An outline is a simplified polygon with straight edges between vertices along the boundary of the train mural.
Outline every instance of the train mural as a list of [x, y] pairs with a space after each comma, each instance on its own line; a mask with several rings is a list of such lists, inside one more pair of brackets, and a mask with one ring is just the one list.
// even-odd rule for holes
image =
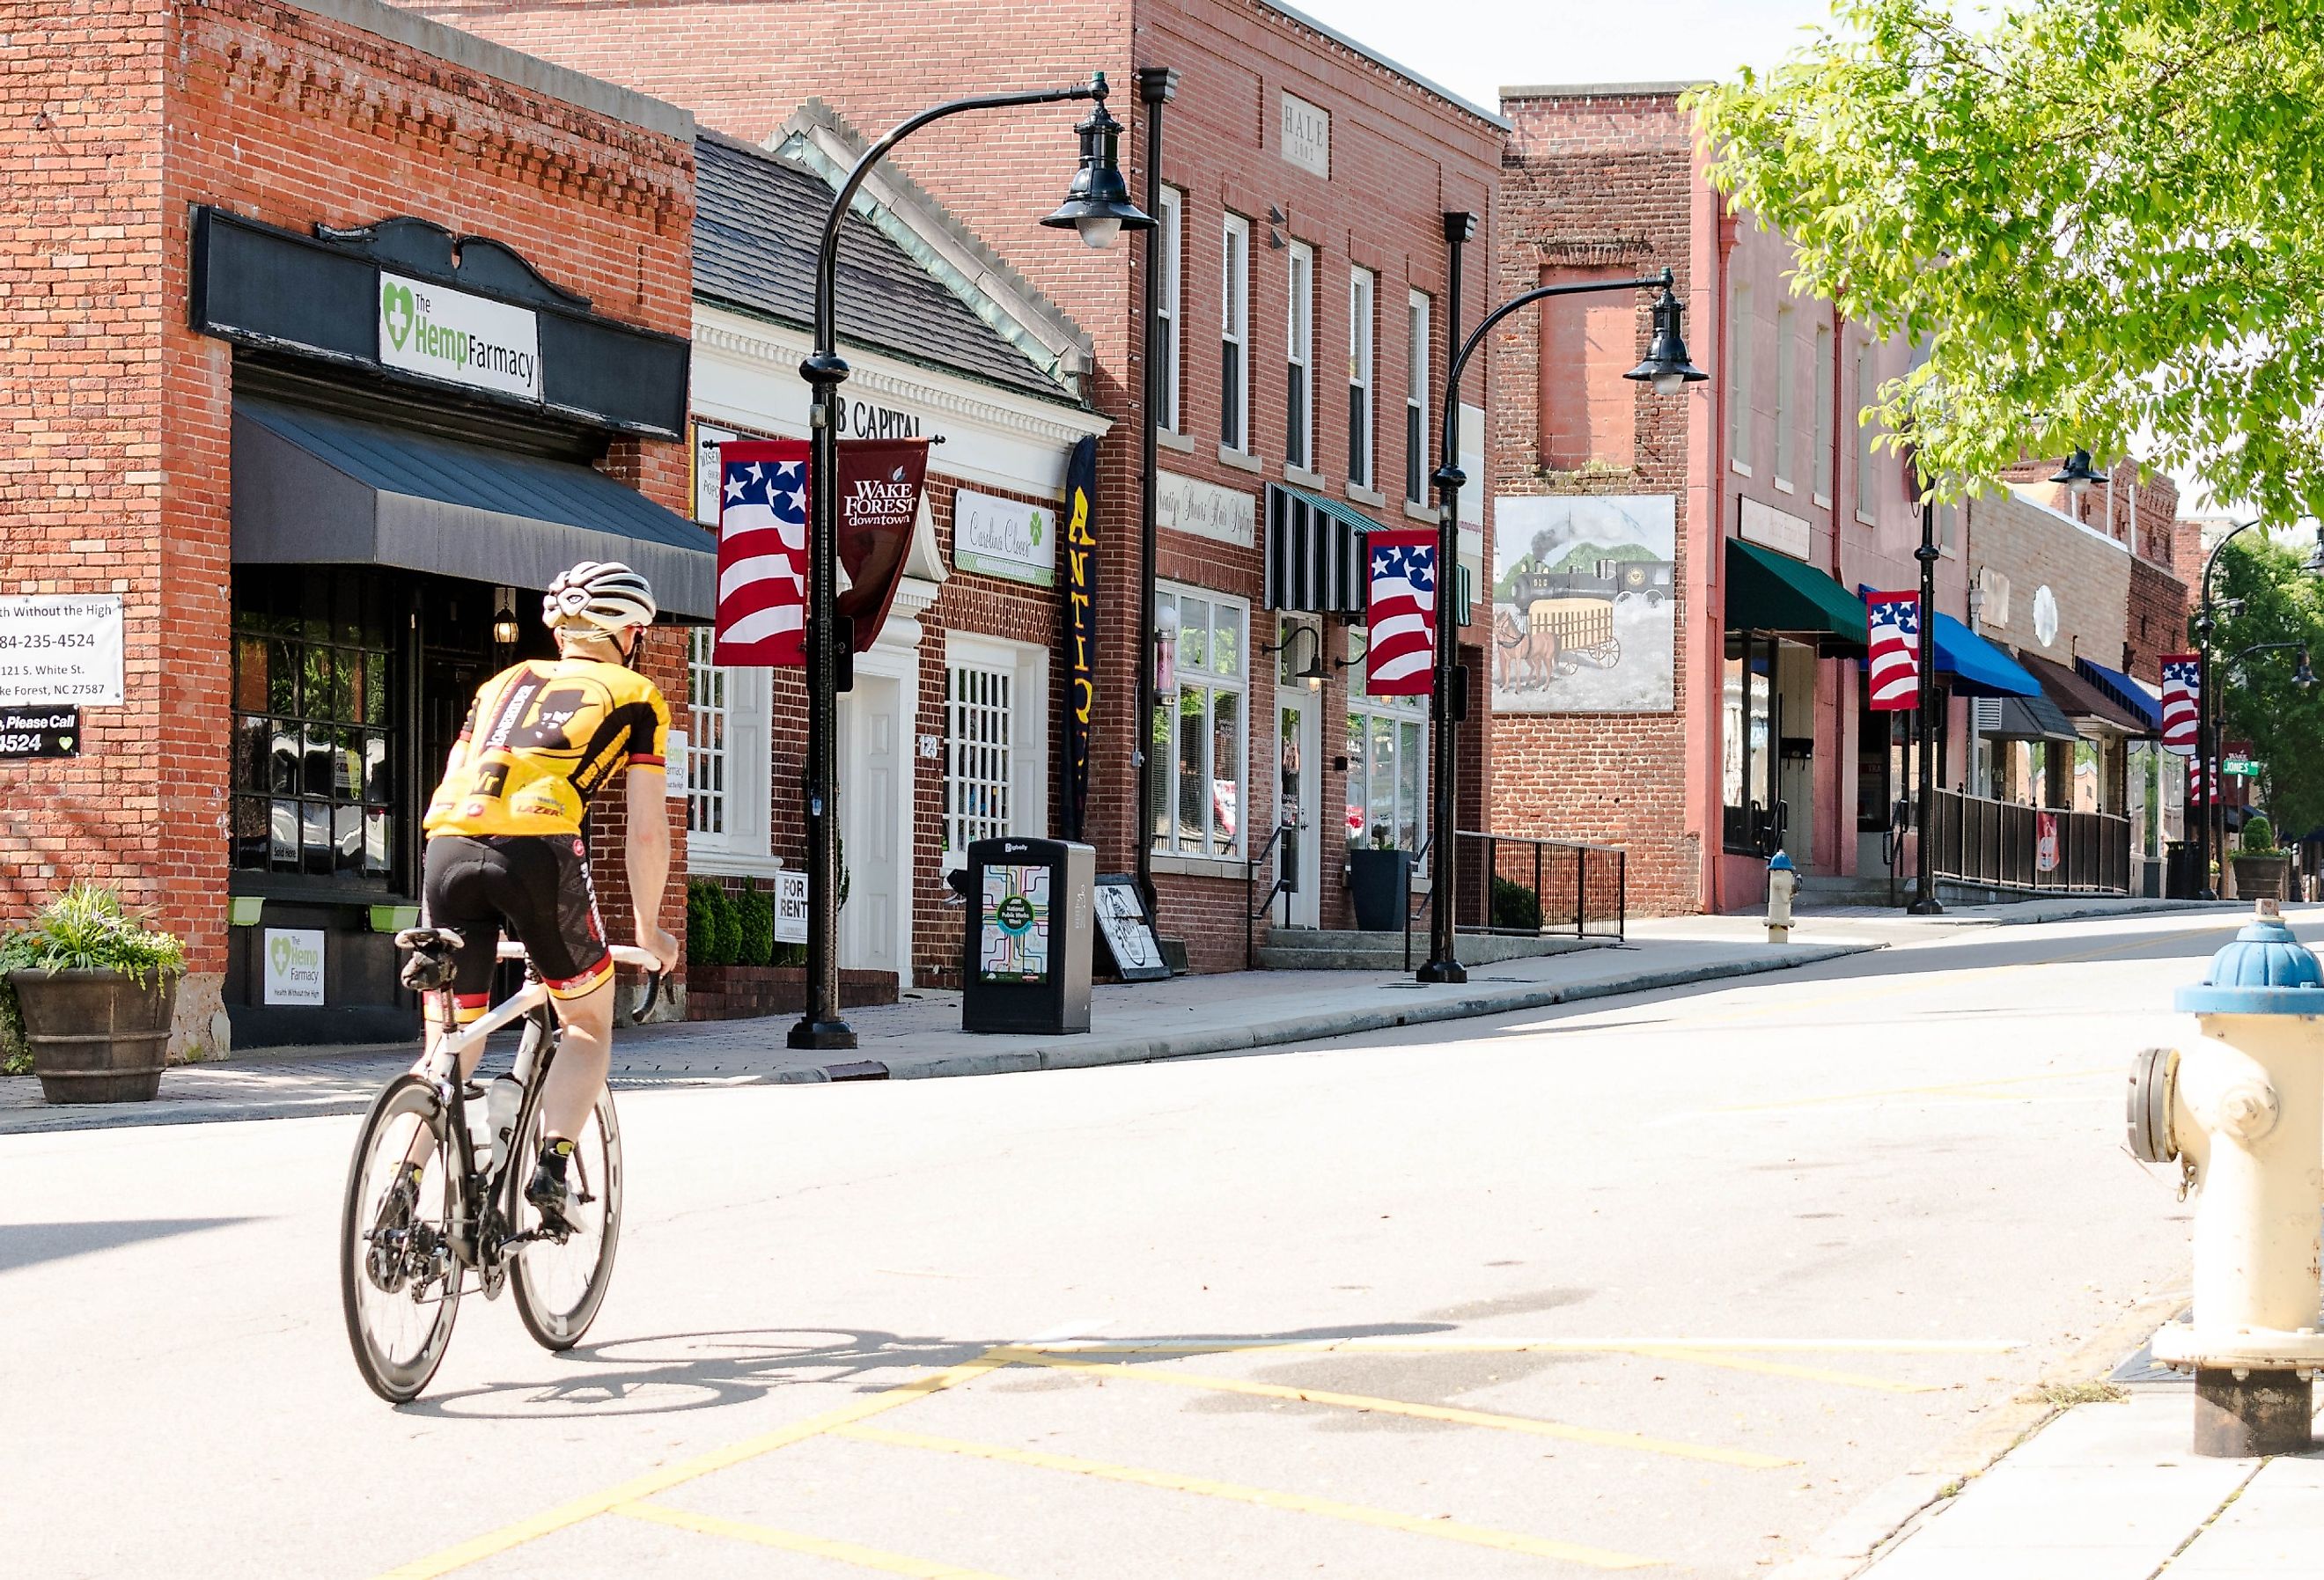
[[1493, 665], [1494, 707], [1514, 712], [1670, 711], [1675, 626], [1674, 500], [1667, 496], [1604, 496], [1591, 498], [1507, 498], [1498, 501]]

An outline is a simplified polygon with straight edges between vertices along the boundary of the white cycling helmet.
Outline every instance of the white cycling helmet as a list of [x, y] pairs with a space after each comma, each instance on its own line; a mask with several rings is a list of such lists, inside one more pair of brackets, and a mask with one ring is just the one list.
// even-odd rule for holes
[[608, 634], [631, 626], [651, 624], [659, 611], [651, 587], [644, 577], [620, 562], [581, 561], [552, 580], [543, 601], [543, 621], [553, 632]]

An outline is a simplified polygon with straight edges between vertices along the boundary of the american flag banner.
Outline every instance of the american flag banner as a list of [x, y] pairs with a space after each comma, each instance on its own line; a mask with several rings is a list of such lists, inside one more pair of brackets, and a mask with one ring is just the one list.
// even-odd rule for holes
[[805, 667], [806, 582], [808, 560], [807, 494], [808, 443], [804, 440], [743, 440], [720, 445], [719, 586], [713, 662], [724, 667]]
[[1921, 614], [1918, 594], [1870, 593], [1867, 597], [1869, 647], [1868, 668], [1870, 708], [1877, 710], [1915, 709], [1918, 701]]
[[2200, 654], [2163, 655], [2162, 744], [2165, 750], [2181, 755], [2192, 755], [2198, 749], [2200, 707]]
[[1436, 624], [1437, 539], [1434, 531], [1370, 531], [1364, 536], [1369, 570], [1367, 608], [1369, 643], [1366, 656], [1367, 694], [1377, 696], [1420, 696], [1431, 693]]
[[2208, 805], [2218, 799], [2220, 783], [2219, 765], [2216, 760], [2211, 762], [2208, 788], [2204, 782], [2203, 764], [2191, 758], [2188, 764], [2187, 803], [2192, 805]]

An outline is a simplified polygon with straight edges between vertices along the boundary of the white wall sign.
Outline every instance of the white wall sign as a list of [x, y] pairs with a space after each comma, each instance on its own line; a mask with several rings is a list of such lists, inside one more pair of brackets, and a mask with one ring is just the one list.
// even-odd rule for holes
[[[1463, 402], [1459, 406], [1460, 424], [1456, 454], [1459, 467], [1466, 476], [1459, 504], [1459, 522], [1482, 529], [1485, 503], [1490, 485], [1486, 467], [1485, 415], [1481, 408]], [[1435, 498], [1433, 487], [1427, 493], [1432, 503]]]
[[1747, 541], [1759, 544], [1804, 562], [1810, 554], [1810, 523], [1805, 520], [1747, 496], [1741, 499], [1740, 536]]
[[774, 917], [774, 936], [777, 942], [806, 943], [807, 936], [809, 873], [805, 870], [785, 868], [775, 874]]
[[1026, 504], [963, 488], [956, 494], [954, 522], [954, 562], [957, 568], [1047, 587], [1056, 582], [1057, 515], [1052, 507]]
[[720, 524], [722, 472], [719, 453], [720, 443], [741, 439], [742, 436], [733, 430], [697, 420], [694, 425], [693, 472], [696, 522], [715, 529]]
[[123, 608], [118, 595], [40, 595], [0, 597], [0, 706], [53, 703], [86, 706], [120, 706], [123, 700]]
[[1325, 109], [1286, 91], [1281, 97], [1280, 120], [1282, 152], [1286, 161], [1328, 180], [1329, 177], [1330, 115]]
[[320, 929], [263, 929], [263, 1003], [267, 1005], [302, 1005], [321, 1006], [325, 1004], [325, 933]]
[[1156, 509], [1157, 526], [1200, 535], [1248, 549], [1255, 545], [1255, 499], [1251, 494], [1164, 470], [1157, 474]]
[[378, 356], [383, 365], [443, 381], [539, 401], [542, 393], [537, 314], [523, 309], [383, 271], [380, 274]]
[[2053, 644], [2058, 633], [2059, 611], [2055, 596], [2051, 587], [2045, 584], [2038, 587], [2032, 602], [2034, 633], [2038, 642], [2046, 648]]

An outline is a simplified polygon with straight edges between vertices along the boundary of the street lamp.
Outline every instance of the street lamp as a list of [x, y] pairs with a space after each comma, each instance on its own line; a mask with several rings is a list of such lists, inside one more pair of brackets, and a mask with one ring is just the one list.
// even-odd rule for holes
[[828, 1049], [855, 1048], [857, 1036], [840, 1015], [837, 956], [837, 684], [841, 643], [853, 641], [836, 616], [837, 553], [836, 441], [840, 420], [838, 389], [851, 371], [836, 351], [835, 275], [842, 221], [870, 171], [908, 136], [935, 121], [969, 111], [1019, 107], [1071, 100], [1093, 100], [1093, 112], [1077, 128], [1082, 157], [1063, 204], [1041, 224], [1074, 229], [1092, 247], [1108, 246], [1121, 230], [1151, 227], [1152, 218], [1129, 202], [1116, 162], [1120, 125], [1104, 107], [1109, 88], [1102, 72], [1085, 85], [968, 97], [936, 106], [908, 118], [864, 152], [836, 190], [825, 216], [816, 263], [813, 351], [800, 367], [812, 390], [807, 611], [807, 743], [805, 805], [809, 882], [805, 1009], [787, 1040], [793, 1049]]
[[2049, 479], [2050, 483], [2064, 485], [2075, 498], [2082, 497], [2094, 484], [2105, 484], [2108, 479], [2107, 474], [2093, 469], [2090, 453], [2087, 448], [2076, 448], [2059, 471]]
[[[2212, 698], [2210, 653], [2216, 624], [2216, 607], [2211, 590], [2213, 572], [2227, 544], [2244, 532], [2261, 524], [2263, 517], [2232, 526], [2205, 559], [2199, 587], [2198, 649], [2199, 726], [2196, 782], [2202, 800], [2199, 855], [2201, 873], [2198, 897], [2209, 901], [2218, 897], [2211, 874], [2214, 845], [2214, 818], [2218, 809], [2213, 763], [2216, 753], [2214, 703]], [[2319, 545], [2315, 559], [2324, 559], [2324, 529], [2319, 529]], [[2224, 845], [2224, 829], [2219, 831], [2218, 845]]]
[[1272, 654], [1282, 653], [1289, 650], [1303, 634], [1310, 640], [1310, 652], [1306, 662], [1293, 673], [1292, 678], [1303, 681], [1311, 691], [1318, 690], [1329, 673], [1322, 655], [1322, 636], [1318, 628], [1302, 624], [1294, 625], [1279, 643], [1260, 648], [1261, 651]]
[[1624, 377], [1648, 383], [1658, 393], [1674, 393], [1709, 376], [1692, 365], [1680, 332], [1683, 306], [1674, 296], [1673, 271], [1630, 280], [1553, 284], [1526, 291], [1489, 310], [1464, 341], [1460, 331], [1462, 247], [1476, 229], [1476, 217], [1465, 211], [1448, 211], [1443, 216], [1449, 253], [1447, 364], [1440, 437], [1441, 463], [1432, 476], [1439, 496], [1436, 638], [1430, 710], [1432, 759], [1431, 841], [1437, 853], [1432, 874], [1430, 957], [1415, 975], [1423, 984], [1458, 984], [1468, 980], [1456, 953], [1457, 765], [1454, 705], [1458, 677], [1452, 619], [1456, 612], [1459, 494], [1467, 476], [1458, 465], [1457, 435], [1461, 383], [1467, 364], [1493, 328], [1510, 315], [1537, 301], [1574, 293], [1660, 289], [1648, 356]]
[[[1157, 504], [1158, 483], [1157, 430], [1171, 371], [1159, 353], [1163, 271], [1157, 248], [1167, 239], [1159, 225], [1148, 226], [1143, 252], [1143, 309], [1144, 404], [1140, 424], [1139, 662], [1132, 739], [1135, 808], [1130, 821], [1139, 888], [1151, 918], [1159, 918], [1158, 894], [1153, 878], [1153, 721], [1157, 704]], [[1169, 68], [1147, 67], [1136, 71], [1139, 100], [1147, 109], [1145, 159], [1147, 214], [1161, 212], [1163, 106], [1175, 97], [1178, 74]]]

